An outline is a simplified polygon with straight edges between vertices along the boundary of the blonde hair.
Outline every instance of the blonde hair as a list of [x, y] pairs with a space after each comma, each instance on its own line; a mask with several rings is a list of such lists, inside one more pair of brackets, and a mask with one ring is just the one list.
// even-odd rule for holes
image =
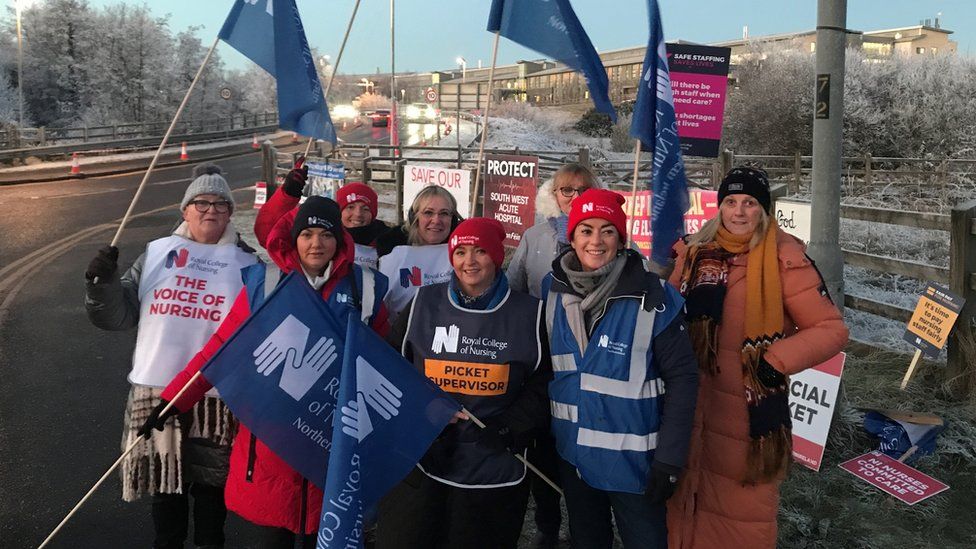
[[558, 169], [554, 173], [552, 177], [552, 190], [553, 194], [558, 193], [558, 188], [557, 184], [561, 179], [570, 177], [582, 179], [590, 188], [602, 188], [598, 179], [590, 168], [580, 163], [572, 162], [563, 165]]
[[[688, 236], [688, 246], [709, 243], [715, 240], [718, 230], [721, 225], [721, 213], [706, 222], [698, 232]], [[764, 209], [760, 209], [761, 213], [760, 220], [749, 243], [750, 250], [759, 245], [767, 231], [772, 218]]]
[[411, 245], [417, 245], [424, 244], [419, 234], [419, 214], [422, 207], [430, 200], [436, 197], [440, 197], [445, 199], [449, 203], [452, 217], [458, 217], [457, 202], [454, 196], [448, 191], [442, 187], [432, 185], [422, 189], [415, 197], [410, 208], [410, 215], [404, 225], [406, 231], [408, 236], [408, 243]]

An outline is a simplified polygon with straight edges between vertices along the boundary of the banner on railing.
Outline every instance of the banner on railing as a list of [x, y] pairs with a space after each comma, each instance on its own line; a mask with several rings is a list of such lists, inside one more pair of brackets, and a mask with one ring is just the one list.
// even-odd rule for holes
[[403, 203], [403, 213], [404, 219], [409, 219], [409, 210], [416, 195], [425, 187], [434, 185], [439, 186], [447, 190], [456, 198], [459, 216], [467, 219], [470, 215], [471, 174], [470, 170], [444, 168], [439, 166], [418, 164], [408, 164], [404, 166]]

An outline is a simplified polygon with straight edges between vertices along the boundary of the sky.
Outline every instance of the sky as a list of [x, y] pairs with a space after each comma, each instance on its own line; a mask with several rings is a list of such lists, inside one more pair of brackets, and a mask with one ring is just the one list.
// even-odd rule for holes
[[[463, 56], [469, 67], [477, 67], [479, 59], [486, 68], [490, 63], [493, 36], [485, 30], [490, 0], [395, 0], [396, 64], [397, 72], [447, 70], [456, 67], [455, 58]], [[740, 38], [746, 25], [751, 37], [815, 29], [817, 0], [659, 0], [666, 39], [707, 43]], [[976, 55], [976, 0], [848, 0], [847, 28], [858, 30], [876, 30], [917, 25], [920, 19], [933, 19], [941, 12], [942, 27], [954, 31], [950, 38], [957, 41], [960, 55]], [[647, 44], [648, 29], [646, 0], [572, 0], [572, 5], [598, 52]], [[362, 0], [340, 67], [339, 73], [359, 73], [388, 72], [390, 64], [390, 0]], [[335, 59], [356, 0], [297, 0], [310, 45]], [[156, 15], [169, 15], [171, 28], [178, 31], [194, 25], [203, 27], [197, 32], [207, 45], [217, 34], [234, 0], [158, 0], [147, 3]], [[502, 38], [498, 53], [498, 65], [543, 57]], [[224, 43], [219, 50], [228, 68], [244, 68], [250, 62]], [[142, 4], [144, 0], [87, 0], [94, 6]]]

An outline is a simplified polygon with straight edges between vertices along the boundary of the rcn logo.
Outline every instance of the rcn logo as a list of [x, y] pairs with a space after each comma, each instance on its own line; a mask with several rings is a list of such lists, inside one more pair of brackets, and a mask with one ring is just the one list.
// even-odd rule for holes
[[582, 213], [593, 212], [594, 210], [594, 203], [590, 202], [590, 203], [583, 204], [581, 207], [581, 211]]
[[603, 334], [605, 335], [601, 335], [598, 341], [598, 347], [608, 348], [609, 344], [609, 339], [608, 335]]
[[[266, 0], [266, 6], [265, 10], [267, 14], [273, 16], [273, 0]], [[242, 0], [246, 4], [253, 5], [257, 5], [261, 0]]]
[[177, 251], [176, 249], [169, 251], [166, 257], [165, 267], [169, 269], [174, 267], [181, 268], [187, 264], [188, 256], [188, 251], [186, 248], [182, 248]]
[[431, 349], [435, 354], [439, 354], [445, 350], [451, 353], [456, 353], [457, 351], [459, 336], [459, 330], [456, 325], [452, 325], [448, 328], [436, 326]]
[[358, 356], [356, 360], [356, 400], [352, 400], [341, 408], [343, 428], [342, 432], [362, 442], [373, 430], [373, 422], [369, 413], [370, 407], [385, 420], [389, 420], [398, 415], [403, 392], [387, 379], [362, 357]]
[[336, 293], [336, 301], [339, 303], [348, 304], [350, 303], [350, 299], [348, 295], [344, 293]]
[[322, 376], [337, 358], [336, 344], [332, 338], [320, 337], [311, 348], [307, 349], [310, 331], [307, 326], [292, 315], [288, 315], [281, 323], [253, 352], [258, 373], [268, 376], [274, 372], [280, 365], [284, 364], [279, 387], [297, 401], [301, 400]]
[[420, 286], [422, 281], [421, 270], [416, 265], [410, 269], [402, 268], [400, 271], [400, 285], [405, 288], [412, 286]]

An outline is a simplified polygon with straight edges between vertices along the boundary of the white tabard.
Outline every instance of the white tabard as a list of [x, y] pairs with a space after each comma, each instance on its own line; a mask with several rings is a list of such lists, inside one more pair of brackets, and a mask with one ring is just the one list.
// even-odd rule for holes
[[370, 268], [377, 269], [378, 263], [378, 257], [376, 249], [372, 247], [359, 244], [355, 244], [355, 253], [354, 262], [364, 268], [368, 267]]
[[243, 286], [240, 269], [256, 263], [256, 257], [243, 251], [234, 244], [200, 244], [179, 236], [174, 235], [148, 243], [146, 251], [144, 267], [139, 286], [140, 316], [132, 369], [128, 377], [131, 383], [155, 387], [165, 387], [187, 364], [206, 343], [230, 310], [233, 302]]
[[389, 254], [379, 258], [379, 271], [388, 277], [390, 288], [385, 301], [391, 319], [395, 318], [409, 303], [416, 293], [419, 287], [448, 281], [453, 271], [448, 255], [448, 244], [439, 245], [411, 246], [404, 245], [395, 247]]

